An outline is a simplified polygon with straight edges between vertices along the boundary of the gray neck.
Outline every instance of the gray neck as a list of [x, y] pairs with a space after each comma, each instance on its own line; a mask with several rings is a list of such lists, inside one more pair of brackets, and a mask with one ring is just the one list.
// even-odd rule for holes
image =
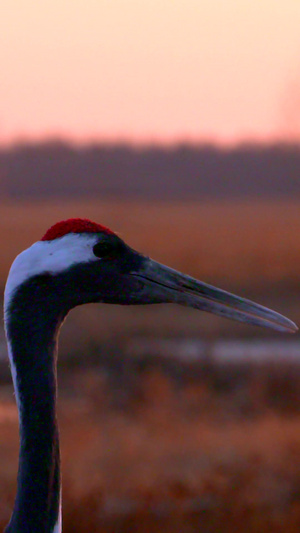
[[57, 388], [56, 371], [56, 337], [62, 318], [44, 302], [37, 301], [35, 305], [32, 299], [27, 306], [25, 295], [18, 293], [5, 311], [7, 335], [13, 376], [19, 412], [20, 442], [19, 463], [16, 500], [11, 520], [6, 530], [7, 533], [60, 533], [60, 470], [59, 441], [56, 412], [56, 392]]

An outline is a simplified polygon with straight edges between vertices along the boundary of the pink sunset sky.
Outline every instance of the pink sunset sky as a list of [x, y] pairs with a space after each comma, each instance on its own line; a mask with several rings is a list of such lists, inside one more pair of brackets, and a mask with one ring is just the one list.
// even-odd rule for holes
[[38, 3], [31, 0], [13, 0], [0, 3], [0, 142], [5, 143], [18, 140], [60, 137], [77, 141], [102, 140], [123, 140], [135, 142], [171, 142], [183, 140], [231, 143], [249, 140], [300, 140], [300, 0], [44, 0]]

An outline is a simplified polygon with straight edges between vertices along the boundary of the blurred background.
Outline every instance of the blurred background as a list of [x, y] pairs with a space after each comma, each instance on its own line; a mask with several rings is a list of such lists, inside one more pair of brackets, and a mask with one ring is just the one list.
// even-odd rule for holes
[[[23, 249], [42, 237], [49, 225], [69, 217], [87, 217], [113, 229], [133, 247], [174, 268], [271, 307], [300, 324], [300, 6], [299, 1], [179, 0], [47, 0], [39, 4], [24, 0], [17, 0], [0, 6], [0, 212], [1, 246], [0, 281], [3, 290], [11, 261]], [[59, 414], [61, 433], [65, 532], [107, 533], [206, 532], [299, 532], [300, 522], [300, 335], [291, 336], [242, 325], [189, 309], [165, 305], [134, 308], [92, 304], [72, 311], [61, 331], [59, 357]], [[16, 489], [18, 426], [3, 329], [0, 333], [0, 523], [4, 526], [10, 515]]]

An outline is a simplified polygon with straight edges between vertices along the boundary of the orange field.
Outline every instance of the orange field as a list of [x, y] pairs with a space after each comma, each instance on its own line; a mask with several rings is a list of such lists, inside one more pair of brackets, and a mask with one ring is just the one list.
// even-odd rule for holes
[[[113, 386], [98, 368], [84, 371], [80, 370], [60, 375], [60, 415], [63, 475], [64, 531], [75, 533], [156, 532], [253, 532], [292, 533], [300, 530], [300, 400], [296, 401], [289, 391], [296, 378], [287, 372], [285, 380], [280, 372], [262, 381], [260, 375], [250, 371], [246, 383], [226, 374], [230, 388], [214, 372], [205, 380], [189, 374], [180, 385], [171, 377], [154, 368], [142, 371], [134, 382], [127, 382], [120, 387]], [[1, 432], [0, 519], [3, 525], [8, 519], [13, 503], [16, 476], [18, 443], [16, 410], [9, 400], [8, 391], [2, 390], [0, 417]], [[282, 399], [275, 401], [274, 396], [282, 390]], [[300, 375], [297, 379], [297, 393], [300, 389]]]

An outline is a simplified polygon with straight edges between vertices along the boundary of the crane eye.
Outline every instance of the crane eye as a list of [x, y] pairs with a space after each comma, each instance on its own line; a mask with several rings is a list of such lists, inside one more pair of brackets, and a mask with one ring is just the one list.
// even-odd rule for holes
[[99, 242], [95, 244], [93, 248], [93, 252], [96, 257], [103, 258], [113, 258], [116, 254], [116, 248], [114, 244], [107, 242]]

